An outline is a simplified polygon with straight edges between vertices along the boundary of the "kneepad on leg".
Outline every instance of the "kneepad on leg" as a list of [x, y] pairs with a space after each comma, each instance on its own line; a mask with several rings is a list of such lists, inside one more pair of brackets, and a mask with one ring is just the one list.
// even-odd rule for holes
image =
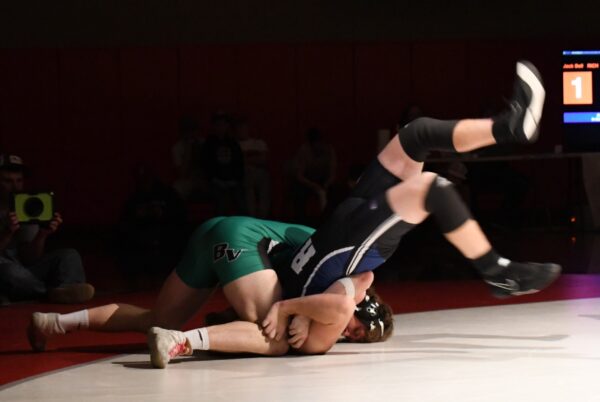
[[470, 212], [451, 182], [441, 176], [437, 176], [431, 185], [425, 199], [425, 209], [435, 217], [440, 227], [442, 233], [448, 233], [458, 228], [471, 218]]
[[415, 161], [421, 162], [425, 160], [430, 150], [438, 150], [456, 152], [453, 143], [453, 131], [458, 121], [456, 120], [440, 120], [429, 118], [418, 118], [401, 129], [398, 134], [401, 145], [408, 156]]

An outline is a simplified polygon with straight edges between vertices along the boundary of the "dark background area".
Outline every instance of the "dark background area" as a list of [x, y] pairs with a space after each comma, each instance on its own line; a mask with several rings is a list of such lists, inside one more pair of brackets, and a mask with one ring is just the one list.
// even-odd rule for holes
[[[500, 107], [510, 95], [516, 59], [526, 58], [538, 65], [548, 88], [540, 142], [516, 153], [551, 153], [562, 141], [561, 114], [561, 50], [566, 49], [600, 48], [599, 2], [569, 2], [513, 1], [509, 2], [291, 1], [109, 1], [13, 1], [0, 3], [0, 150], [21, 155], [34, 172], [30, 185], [54, 190], [67, 225], [92, 227], [109, 226], [116, 222], [123, 202], [132, 186], [131, 171], [139, 162], [153, 165], [166, 182], [174, 178], [170, 151], [177, 138], [177, 121], [182, 114], [196, 116], [205, 134], [210, 116], [216, 109], [247, 116], [251, 130], [268, 142], [274, 185], [273, 216], [282, 217], [282, 167], [303, 141], [307, 127], [321, 127], [338, 152], [340, 179], [353, 163], [369, 161], [376, 155], [376, 131], [394, 126], [406, 106], [416, 102], [428, 115], [444, 118], [477, 117], [489, 106]], [[515, 162], [514, 168], [529, 175], [532, 189], [524, 206], [536, 209], [543, 198], [543, 213], [554, 210], [566, 226], [572, 204], [581, 202], [569, 161], [551, 161]]]
[[348, 1], [292, 1], [260, 0], [249, 2], [238, 0], [226, 0], [215, 2], [187, 0], [162, 1], [158, 0], [91, 0], [83, 2], [75, 0], [37, 1], [26, 0], [22, 1], [2, 1], [0, 13], [0, 43], [3, 47], [60, 46], [165, 46], [202, 43], [292, 42], [303, 43], [317, 41], [387, 41], [424, 39], [493, 38], [503, 39], [584, 37], [598, 34], [597, 16], [600, 6], [596, 1], [559, 1], [547, 2], [532, 0], [521, 1], [481, 2], [472, 0], [413, 2], [385, 0], [371, 1], [360, 0]]

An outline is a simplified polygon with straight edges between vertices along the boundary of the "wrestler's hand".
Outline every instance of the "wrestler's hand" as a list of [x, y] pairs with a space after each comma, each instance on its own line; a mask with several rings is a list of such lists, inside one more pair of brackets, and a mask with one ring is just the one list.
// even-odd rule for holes
[[289, 336], [288, 342], [293, 348], [298, 349], [303, 345], [307, 338], [309, 333], [310, 325], [311, 321], [308, 317], [304, 316], [296, 315], [292, 320], [289, 326], [288, 332]]
[[289, 315], [282, 306], [282, 302], [277, 302], [273, 304], [262, 323], [264, 333], [268, 338], [277, 340], [277, 341], [281, 340], [286, 333]]

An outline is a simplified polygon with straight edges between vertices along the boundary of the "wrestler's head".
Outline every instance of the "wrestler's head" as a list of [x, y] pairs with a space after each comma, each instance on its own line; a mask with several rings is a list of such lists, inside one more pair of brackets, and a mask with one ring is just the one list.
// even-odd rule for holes
[[0, 157], [0, 192], [3, 194], [8, 194], [23, 191], [24, 185], [24, 177], [28, 171], [23, 164], [22, 160], [19, 156], [6, 154], [2, 154]]
[[390, 306], [382, 301], [379, 295], [371, 288], [367, 289], [367, 294], [361, 303], [357, 305], [354, 315], [350, 320], [346, 328], [342, 334], [348, 341], [365, 343], [380, 342], [387, 340], [391, 335], [393, 331], [393, 313]]

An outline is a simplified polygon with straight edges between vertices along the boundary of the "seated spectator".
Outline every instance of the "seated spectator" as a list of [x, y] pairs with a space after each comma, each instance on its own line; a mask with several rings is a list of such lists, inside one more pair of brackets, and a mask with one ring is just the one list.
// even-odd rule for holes
[[336, 154], [332, 146], [326, 142], [321, 131], [315, 128], [310, 128], [307, 133], [307, 142], [301, 146], [295, 157], [292, 190], [292, 202], [294, 206], [294, 219], [298, 222], [308, 224], [315, 224], [327, 206], [329, 190], [335, 179], [336, 165]]
[[80, 254], [75, 249], [64, 249], [45, 253], [46, 239], [58, 230], [63, 221], [60, 213], [54, 213], [50, 221], [44, 224], [20, 222], [16, 213], [10, 210], [10, 205], [13, 194], [23, 192], [25, 182], [24, 177], [27, 170], [19, 156], [4, 154], [0, 156], [0, 296], [4, 302], [45, 298], [52, 303], [82, 303], [91, 299], [94, 294], [93, 286], [85, 282], [85, 275]]
[[244, 188], [244, 164], [242, 151], [239, 144], [233, 137], [231, 120], [229, 116], [220, 112], [213, 114], [211, 121], [211, 131], [202, 148], [201, 156], [203, 168], [206, 173], [210, 193], [215, 204], [215, 213], [219, 215], [236, 214], [244, 216], [247, 212]]
[[248, 125], [246, 119], [237, 119], [235, 126], [236, 136], [243, 154], [244, 160], [244, 181], [247, 205], [249, 215], [261, 218], [266, 218], [269, 216], [271, 197], [270, 189], [271, 185], [269, 172], [267, 166], [268, 146], [262, 139], [250, 136]]
[[179, 258], [186, 239], [186, 211], [184, 203], [176, 192], [170, 187], [162, 183], [152, 169], [141, 165], [134, 170], [134, 191], [125, 203], [120, 221], [117, 227], [116, 251], [118, 264], [134, 287], [148, 288], [162, 281]]
[[200, 157], [201, 148], [204, 140], [200, 135], [198, 123], [193, 117], [185, 116], [180, 119], [179, 126], [179, 131], [180, 139], [172, 146], [172, 158], [173, 164], [177, 170], [178, 177], [174, 182], [173, 186], [183, 200], [190, 200], [194, 201], [205, 198], [208, 191], [208, 187], [205, 175], [202, 169], [202, 163]]

